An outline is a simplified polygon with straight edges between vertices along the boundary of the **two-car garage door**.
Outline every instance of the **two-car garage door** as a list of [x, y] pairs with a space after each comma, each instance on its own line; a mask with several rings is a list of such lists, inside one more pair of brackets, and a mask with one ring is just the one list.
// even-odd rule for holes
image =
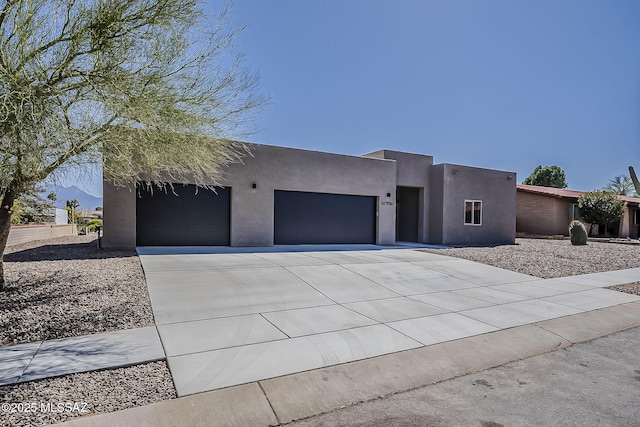
[[375, 243], [376, 237], [376, 197], [290, 191], [274, 191], [274, 244], [346, 244]]
[[[231, 206], [231, 188], [219, 189], [215, 192], [190, 185], [174, 184], [173, 190], [149, 192], [139, 187], [136, 208], [137, 246], [225, 246], [230, 244]], [[274, 218], [274, 244], [345, 244], [376, 243], [376, 197], [275, 190], [273, 212]], [[261, 236], [257, 236], [257, 241], [262, 241]]]
[[136, 237], [138, 246], [224, 246], [230, 244], [230, 188], [218, 188], [215, 192], [191, 185], [173, 184], [173, 192], [169, 187], [166, 192], [156, 189], [152, 193], [144, 188], [139, 186], [136, 207]]

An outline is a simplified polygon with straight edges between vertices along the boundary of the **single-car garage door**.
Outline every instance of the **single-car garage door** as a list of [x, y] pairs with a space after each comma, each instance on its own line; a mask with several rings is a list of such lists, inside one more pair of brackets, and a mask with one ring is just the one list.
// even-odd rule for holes
[[282, 191], [276, 190], [274, 194], [274, 244], [374, 244], [376, 239], [376, 197], [288, 191]]
[[197, 188], [193, 185], [173, 184], [173, 193], [169, 187], [166, 192], [155, 188], [151, 194], [144, 186], [139, 186], [136, 208], [136, 222], [137, 246], [200, 246], [229, 245], [230, 239], [230, 188], [219, 188], [215, 192], [201, 188]]

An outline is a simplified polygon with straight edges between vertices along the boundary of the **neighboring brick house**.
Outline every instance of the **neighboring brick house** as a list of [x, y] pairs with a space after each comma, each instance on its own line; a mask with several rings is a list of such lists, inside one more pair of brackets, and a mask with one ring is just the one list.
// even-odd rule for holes
[[[537, 235], [568, 235], [568, 226], [571, 220], [580, 218], [577, 199], [584, 191], [579, 191], [538, 186], [519, 184], [517, 188], [516, 205], [516, 232]], [[640, 198], [636, 198], [624, 196], [618, 196], [627, 202], [627, 207], [621, 220], [610, 227], [609, 232], [620, 237], [638, 238], [640, 229]], [[596, 227], [594, 234], [600, 231], [604, 234], [604, 227]], [[590, 224], [586, 224], [588, 229]]]

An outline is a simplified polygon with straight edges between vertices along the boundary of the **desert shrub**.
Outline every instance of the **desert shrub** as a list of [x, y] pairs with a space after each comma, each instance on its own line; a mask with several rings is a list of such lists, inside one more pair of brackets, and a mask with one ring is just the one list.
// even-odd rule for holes
[[591, 224], [589, 235], [591, 235], [595, 224], [605, 224], [605, 230], [607, 225], [620, 219], [623, 215], [627, 203], [621, 199], [616, 195], [610, 192], [602, 191], [584, 192], [578, 199], [578, 203], [581, 215], [584, 221]]
[[572, 245], [587, 245], [587, 232], [585, 227], [580, 221], [574, 220], [569, 224], [569, 233]]
[[96, 231], [97, 228], [101, 229], [103, 224], [101, 219], [92, 219], [88, 221], [87, 226], [88, 230], [92, 232]]

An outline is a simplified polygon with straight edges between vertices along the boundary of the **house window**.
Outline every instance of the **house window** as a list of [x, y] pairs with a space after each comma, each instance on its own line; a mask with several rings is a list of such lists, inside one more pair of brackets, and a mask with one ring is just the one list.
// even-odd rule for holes
[[581, 216], [580, 213], [580, 209], [578, 204], [573, 204], [571, 205], [570, 220], [579, 220]]
[[634, 225], [636, 225], [640, 226], [640, 209], [636, 209], [635, 211], [634, 209]]
[[464, 225], [482, 225], [482, 202], [477, 200], [465, 200], [465, 216]]

